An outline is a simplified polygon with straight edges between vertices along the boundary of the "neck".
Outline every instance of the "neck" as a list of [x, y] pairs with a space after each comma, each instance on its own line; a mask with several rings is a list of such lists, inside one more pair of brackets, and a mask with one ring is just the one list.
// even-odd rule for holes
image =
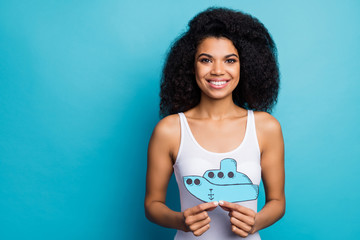
[[228, 97], [221, 99], [212, 99], [203, 94], [200, 101], [199, 105], [196, 107], [198, 116], [201, 118], [209, 118], [215, 120], [219, 120], [227, 118], [233, 116], [237, 113], [238, 109], [238, 106], [233, 102], [232, 95], [229, 95]]

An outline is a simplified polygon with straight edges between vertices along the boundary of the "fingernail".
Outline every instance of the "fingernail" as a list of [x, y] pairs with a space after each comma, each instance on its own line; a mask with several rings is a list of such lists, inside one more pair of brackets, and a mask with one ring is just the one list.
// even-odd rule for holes
[[213, 202], [215, 206], [218, 206], [220, 204], [216, 201]]
[[224, 202], [220, 200], [219, 203], [219, 205], [223, 205], [224, 203]]

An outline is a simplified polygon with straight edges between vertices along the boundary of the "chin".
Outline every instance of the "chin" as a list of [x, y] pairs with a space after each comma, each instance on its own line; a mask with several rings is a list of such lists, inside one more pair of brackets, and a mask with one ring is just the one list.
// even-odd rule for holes
[[208, 98], [214, 100], [222, 100], [227, 98], [232, 97], [231, 93], [230, 95], [226, 94], [228, 95], [218, 94], [203, 94]]

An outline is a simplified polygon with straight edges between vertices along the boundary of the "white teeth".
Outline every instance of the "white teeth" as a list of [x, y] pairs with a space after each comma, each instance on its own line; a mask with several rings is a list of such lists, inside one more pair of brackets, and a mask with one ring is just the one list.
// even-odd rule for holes
[[211, 84], [219, 86], [224, 84], [227, 82], [225, 81], [210, 81]]

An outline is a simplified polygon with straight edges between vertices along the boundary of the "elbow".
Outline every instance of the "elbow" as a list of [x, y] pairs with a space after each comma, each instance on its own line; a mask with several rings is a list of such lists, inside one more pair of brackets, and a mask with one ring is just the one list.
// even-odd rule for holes
[[280, 213], [279, 219], [283, 218], [285, 214], [285, 208], [283, 209], [282, 210]]
[[285, 196], [281, 202], [280, 216], [279, 219], [280, 219], [285, 215], [286, 209], [286, 205]]
[[153, 220], [152, 216], [149, 211], [145, 210], [145, 216], [150, 222], [154, 222], [154, 218]]
[[150, 211], [150, 206], [149, 206], [150, 204], [145, 201], [144, 206], [144, 210], [145, 216], [148, 220], [152, 222]]
[[144, 210], [145, 216], [149, 221], [154, 222], [153, 215], [151, 210], [152, 208], [152, 203], [154, 202], [149, 201], [145, 201], [144, 206]]

